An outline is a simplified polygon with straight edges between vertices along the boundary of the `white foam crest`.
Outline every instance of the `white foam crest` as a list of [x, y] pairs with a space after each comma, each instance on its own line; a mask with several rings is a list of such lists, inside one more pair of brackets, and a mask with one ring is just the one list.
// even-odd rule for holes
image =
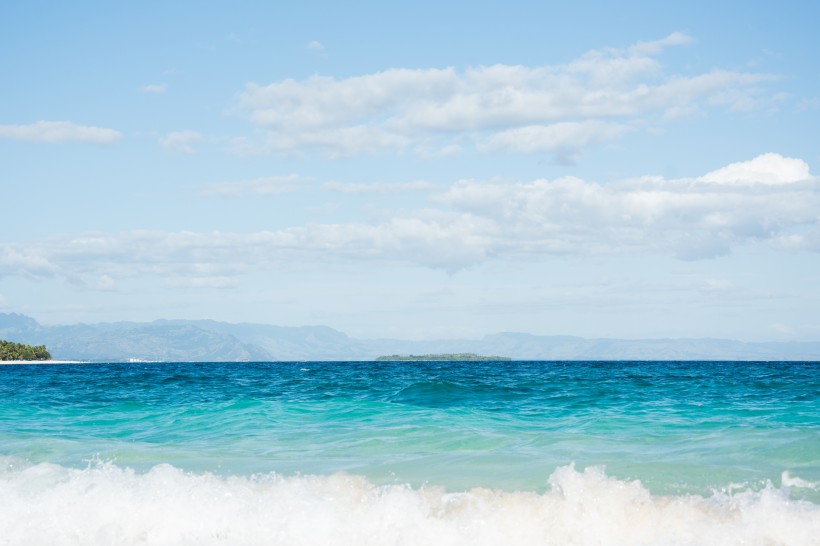
[[9, 459], [0, 462], [0, 544], [19, 545], [264, 545], [495, 545], [690, 545], [817, 545], [820, 534], [820, 507], [810, 502], [790, 500], [784, 491], [770, 487], [758, 491], [700, 496], [662, 497], [652, 496], [639, 482], [623, 481], [607, 476], [601, 467], [577, 471], [573, 465], [558, 468], [549, 479], [552, 490], [543, 494], [479, 489], [453, 494], [436, 487], [378, 486], [361, 477], [346, 475], [285, 477], [273, 474], [229, 477], [187, 473], [169, 465], [159, 465], [142, 474], [106, 462], [80, 470], [47, 463], [26, 466]]
[[806, 480], [796, 476], [792, 476], [789, 471], [784, 471], [781, 476], [781, 483], [783, 487], [807, 489], [817, 490], [820, 489], [820, 482]]

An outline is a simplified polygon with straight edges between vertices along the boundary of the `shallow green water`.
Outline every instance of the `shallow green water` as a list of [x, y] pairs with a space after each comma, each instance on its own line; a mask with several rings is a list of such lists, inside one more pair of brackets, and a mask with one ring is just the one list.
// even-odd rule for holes
[[276, 363], [23, 365], [0, 367], [0, 454], [34, 463], [47, 462], [82, 468], [94, 459], [144, 471], [161, 462], [192, 471], [229, 475], [274, 472], [286, 475], [344, 472], [363, 475], [376, 483], [437, 484], [456, 491], [478, 486], [512, 490], [546, 491], [548, 477], [557, 467], [574, 462], [578, 468], [605, 464], [607, 474], [623, 480], [639, 479], [653, 494], [701, 494], [738, 486], [761, 488], [769, 481], [779, 486], [784, 472], [809, 484], [794, 493], [817, 503], [820, 475], [820, 363], [681, 362], [586, 362], [354, 363], [314, 362], [310, 363]]

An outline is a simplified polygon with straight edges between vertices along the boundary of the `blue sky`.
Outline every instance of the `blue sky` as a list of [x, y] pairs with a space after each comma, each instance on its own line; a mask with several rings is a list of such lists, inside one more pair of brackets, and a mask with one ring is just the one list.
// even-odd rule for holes
[[380, 2], [279, 4], [267, 2], [4, 2], [0, 8], [0, 201], [0, 311], [26, 313], [46, 324], [194, 317], [287, 325], [326, 324], [355, 336], [413, 338], [472, 337], [503, 331], [607, 337], [723, 337], [746, 340], [820, 340], [820, 101], [818, 8], [807, 2], [766, 3], [730, 2], [661, 6], [654, 2], [579, 2], [562, 6], [533, 2], [416, 3], [399, 7]]

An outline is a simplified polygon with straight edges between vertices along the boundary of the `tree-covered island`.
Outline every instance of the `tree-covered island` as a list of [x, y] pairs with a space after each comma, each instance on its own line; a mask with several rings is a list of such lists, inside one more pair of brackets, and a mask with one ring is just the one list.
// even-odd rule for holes
[[51, 355], [44, 345], [34, 346], [6, 341], [0, 339], [0, 361], [36, 361], [51, 360]]
[[447, 361], [451, 362], [456, 361], [511, 361], [511, 358], [499, 356], [487, 356], [470, 353], [449, 353], [447, 354], [404, 355], [399, 355], [379, 356], [375, 361]]

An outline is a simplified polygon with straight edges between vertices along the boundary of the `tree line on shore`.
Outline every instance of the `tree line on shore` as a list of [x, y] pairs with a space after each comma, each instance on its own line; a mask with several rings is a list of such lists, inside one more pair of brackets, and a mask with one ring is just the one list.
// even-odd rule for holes
[[27, 361], [50, 360], [51, 355], [44, 345], [34, 346], [18, 343], [0, 340], [0, 361], [7, 361], [18, 360]]

